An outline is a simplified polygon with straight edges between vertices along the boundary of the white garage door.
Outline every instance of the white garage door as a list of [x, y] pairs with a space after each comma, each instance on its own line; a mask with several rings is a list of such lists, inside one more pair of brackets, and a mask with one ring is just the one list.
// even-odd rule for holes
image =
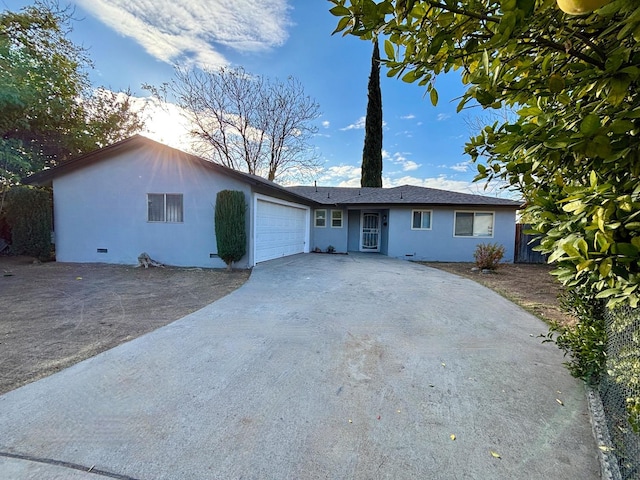
[[255, 259], [256, 263], [276, 258], [305, 252], [308, 227], [308, 208], [288, 203], [280, 203], [274, 200], [270, 200], [263, 197], [256, 200]]

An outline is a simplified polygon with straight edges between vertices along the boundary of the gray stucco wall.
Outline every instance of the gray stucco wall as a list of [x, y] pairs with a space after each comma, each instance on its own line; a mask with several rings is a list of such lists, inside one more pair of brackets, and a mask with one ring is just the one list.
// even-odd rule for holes
[[[327, 218], [325, 227], [315, 227], [315, 210], [312, 208], [311, 215], [312, 234], [311, 237], [311, 250], [318, 248], [325, 252], [329, 245], [334, 246], [336, 251], [342, 253], [347, 251], [347, 244], [348, 226], [347, 211], [342, 209], [326, 207], [318, 210], [326, 210]], [[341, 228], [331, 226], [331, 210], [338, 210], [342, 211], [343, 219], [343, 223]]]
[[[478, 244], [485, 243], [497, 243], [505, 246], [504, 262], [512, 262], [514, 257], [515, 231], [515, 210], [511, 209], [473, 208], [450, 208], [436, 207], [423, 209], [432, 211], [432, 219], [431, 230], [411, 230], [412, 214], [412, 208], [392, 208], [389, 213], [389, 237], [388, 256], [414, 260], [433, 261], [466, 262], [474, 261], [473, 254]], [[494, 220], [493, 237], [454, 237], [454, 211], [494, 212]]]
[[[223, 268], [226, 264], [218, 258], [209, 256], [217, 253], [214, 225], [214, 208], [216, 196], [221, 189], [243, 190], [248, 208], [251, 203], [251, 190], [248, 185], [189, 162], [181, 161], [177, 154], [171, 153], [158, 157], [153, 150], [141, 149], [124, 153], [58, 177], [53, 182], [54, 200], [56, 256], [59, 262], [95, 262], [136, 264], [139, 253], [146, 252], [155, 260], [168, 265]], [[183, 193], [184, 223], [147, 222], [147, 193]], [[248, 209], [246, 217], [247, 227], [247, 255], [234, 266], [246, 268], [253, 264], [249, 242], [251, 238], [251, 216]], [[107, 253], [98, 253], [96, 249], [107, 249]]]

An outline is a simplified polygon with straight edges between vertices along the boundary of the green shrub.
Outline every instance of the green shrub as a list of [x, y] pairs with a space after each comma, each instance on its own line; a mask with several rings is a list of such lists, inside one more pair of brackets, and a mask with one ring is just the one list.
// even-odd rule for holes
[[245, 216], [246, 206], [243, 192], [239, 191], [224, 190], [217, 193], [215, 212], [215, 228], [218, 256], [226, 263], [229, 270], [231, 269], [233, 262], [239, 261], [246, 253], [246, 235]]
[[561, 325], [556, 323], [552, 324], [544, 342], [553, 342], [571, 359], [565, 363], [572, 376], [579, 378], [591, 385], [596, 385], [599, 381], [606, 368], [606, 346], [607, 338], [605, 324], [605, 306], [603, 301], [595, 298], [581, 290], [566, 290], [560, 298], [560, 303], [564, 310], [579, 319], [575, 325]]
[[640, 397], [630, 397], [626, 399], [627, 406], [627, 410], [629, 414], [628, 420], [635, 434], [640, 434]]
[[505, 250], [503, 246], [496, 243], [494, 244], [479, 244], [476, 248], [474, 255], [477, 267], [481, 269], [485, 269], [494, 270], [498, 267], [498, 263], [502, 260]]
[[627, 306], [622, 306], [606, 312], [607, 334], [607, 377], [620, 386], [626, 398], [626, 407], [629, 415], [628, 420], [632, 429], [636, 434], [640, 434], [640, 310]]
[[11, 253], [18, 255], [28, 255], [44, 260], [50, 260], [52, 255], [51, 233], [52, 229], [52, 201], [50, 189], [41, 189], [24, 186], [18, 186], [11, 189], [8, 193], [6, 199], [6, 220], [11, 230]]

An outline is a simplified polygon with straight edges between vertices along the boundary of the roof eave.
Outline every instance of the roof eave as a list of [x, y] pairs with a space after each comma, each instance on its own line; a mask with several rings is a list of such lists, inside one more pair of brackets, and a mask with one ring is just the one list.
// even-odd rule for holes
[[282, 199], [309, 205], [317, 205], [316, 201], [291, 191], [265, 179], [234, 170], [230, 168], [160, 143], [140, 135], [136, 135], [121, 141], [67, 161], [53, 168], [36, 173], [26, 178], [23, 183], [30, 185], [43, 186], [51, 186], [55, 177], [69, 173], [103, 159], [108, 155], [113, 155], [123, 151], [133, 150], [146, 147], [153, 148], [174, 150], [189, 160], [221, 174], [229, 176], [249, 185], [260, 193], [278, 193], [277, 197]]

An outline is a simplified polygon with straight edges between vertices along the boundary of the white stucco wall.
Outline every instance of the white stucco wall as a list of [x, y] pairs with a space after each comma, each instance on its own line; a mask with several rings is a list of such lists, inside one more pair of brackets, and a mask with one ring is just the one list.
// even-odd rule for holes
[[[217, 253], [214, 225], [214, 209], [216, 194], [221, 190], [228, 189], [244, 191], [247, 204], [247, 255], [234, 266], [241, 268], [252, 266], [253, 262], [249, 241], [252, 236], [250, 212], [251, 190], [249, 185], [180, 158], [178, 152], [164, 151], [160, 157], [155, 149], [140, 149], [126, 152], [60, 176], [53, 181], [54, 197], [54, 220], [56, 255], [58, 262], [100, 262], [126, 264], [136, 264], [139, 253], [146, 252], [155, 260], [168, 265], [222, 268], [226, 265], [218, 258], [209, 256]], [[147, 222], [147, 193], [170, 193], [183, 194], [184, 223]], [[98, 253], [98, 249], [107, 249], [107, 253]]]

